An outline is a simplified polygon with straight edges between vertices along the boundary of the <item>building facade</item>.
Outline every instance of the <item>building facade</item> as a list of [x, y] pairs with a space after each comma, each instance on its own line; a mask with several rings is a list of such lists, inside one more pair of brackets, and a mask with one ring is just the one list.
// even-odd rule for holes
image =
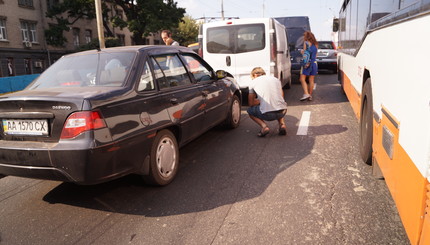
[[[95, 19], [80, 19], [74, 23], [69, 32], [62, 32], [68, 42], [62, 47], [56, 47], [47, 45], [44, 32], [48, 28], [50, 24], [55, 24], [52, 19], [45, 17], [47, 11], [53, 4], [57, 4], [60, 0], [0, 0], [0, 77], [12, 76], [41, 73], [48, 67], [65, 54], [76, 52], [81, 45], [89, 43], [92, 39], [97, 38], [97, 24]], [[126, 28], [121, 29], [110, 26], [115, 37], [117, 37], [124, 46], [133, 45], [131, 37], [132, 33]], [[126, 18], [123, 10], [118, 7], [110, 6], [109, 17], [116, 15], [122, 18]], [[161, 42], [159, 35], [155, 34], [146, 39], [146, 44], [160, 44]]]

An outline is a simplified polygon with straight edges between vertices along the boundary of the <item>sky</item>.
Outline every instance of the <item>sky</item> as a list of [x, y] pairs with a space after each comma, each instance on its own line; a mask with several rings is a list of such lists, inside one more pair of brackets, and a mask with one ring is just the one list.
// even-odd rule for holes
[[319, 41], [331, 40], [335, 41], [334, 36], [331, 30], [333, 17], [338, 17], [342, 0], [175, 0], [178, 4], [178, 6], [186, 9], [186, 14], [195, 19], [203, 17], [221, 17], [221, 2], [223, 2], [224, 14], [225, 17], [253, 18], [268, 17], [301, 16], [308, 16], [310, 20], [311, 30]]

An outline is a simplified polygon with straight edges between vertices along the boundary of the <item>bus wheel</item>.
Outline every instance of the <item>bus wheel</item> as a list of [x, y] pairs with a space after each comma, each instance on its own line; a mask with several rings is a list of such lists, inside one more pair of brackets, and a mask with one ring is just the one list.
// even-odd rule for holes
[[369, 77], [364, 84], [362, 93], [361, 102], [360, 131], [360, 152], [362, 160], [366, 163], [370, 165], [372, 164], [372, 153], [373, 131], [373, 104], [372, 93], [371, 80]]

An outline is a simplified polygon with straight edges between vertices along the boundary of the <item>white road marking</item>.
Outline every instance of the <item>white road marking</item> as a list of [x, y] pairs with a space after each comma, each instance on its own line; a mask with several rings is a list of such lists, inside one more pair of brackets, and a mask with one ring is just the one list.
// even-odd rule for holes
[[301, 119], [299, 125], [297, 133], [297, 135], [307, 135], [311, 112], [309, 111], [303, 111]]

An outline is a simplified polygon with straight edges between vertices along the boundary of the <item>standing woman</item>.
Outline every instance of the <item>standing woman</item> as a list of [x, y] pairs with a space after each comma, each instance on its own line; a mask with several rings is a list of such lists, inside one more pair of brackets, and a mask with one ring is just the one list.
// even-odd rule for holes
[[[303, 65], [301, 69], [300, 77], [300, 81], [303, 87], [304, 93], [300, 101], [304, 101], [307, 100], [312, 101], [312, 91], [313, 93], [315, 75], [317, 74], [318, 70], [317, 62], [316, 61], [316, 57], [318, 49], [318, 43], [316, 40], [314, 35], [309, 31], [304, 32], [304, 48], [302, 52], [309, 52], [310, 58], [309, 62]], [[309, 76], [309, 86], [306, 82], [306, 77]]]

